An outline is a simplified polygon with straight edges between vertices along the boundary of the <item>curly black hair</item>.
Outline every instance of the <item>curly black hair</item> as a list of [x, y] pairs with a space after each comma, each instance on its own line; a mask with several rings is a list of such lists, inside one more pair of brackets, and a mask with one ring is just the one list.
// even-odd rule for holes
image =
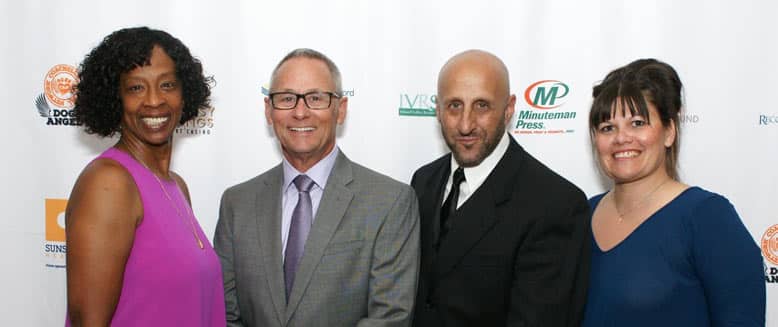
[[85, 57], [79, 68], [79, 82], [75, 88], [75, 99], [74, 118], [83, 124], [87, 133], [100, 135], [104, 137], [111, 136], [120, 131], [120, 125], [123, 114], [123, 106], [119, 91], [120, 75], [138, 67], [149, 65], [153, 46], [160, 46], [175, 63], [176, 75], [182, 86], [182, 95], [184, 106], [180, 125], [196, 117], [199, 109], [210, 106], [210, 97], [213, 78], [204, 76], [201, 62], [192, 56], [188, 48], [179, 40], [166, 32], [145, 27], [136, 27], [118, 30], [109, 35]]

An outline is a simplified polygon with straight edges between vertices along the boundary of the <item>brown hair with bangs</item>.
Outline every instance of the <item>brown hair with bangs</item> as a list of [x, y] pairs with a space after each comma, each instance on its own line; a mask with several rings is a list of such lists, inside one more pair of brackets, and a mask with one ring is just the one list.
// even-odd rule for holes
[[680, 112], [682, 108], [682, 84], [677, 73], [670, 65], [655, 59], [639, 59], [623, 67], [617, 69], [609, 73], [602, 82], [593, 88], [593, 101], [589, 116], [589, 124], [590, 134], [593, 138], [598, 125], [612, 118], [619, 104], [623, 115], [628, 109], [631, 115], [641, 115], [650, 125], [648, 103], [652, 103], [657, 109], [662, 126], [667, 127], [672, 122], [675, 128], [676, 135], [675, 140], [671, 146], [666, 148], [665, 169], [671, 178], [678, 180], [677, 166], [680, 143]]

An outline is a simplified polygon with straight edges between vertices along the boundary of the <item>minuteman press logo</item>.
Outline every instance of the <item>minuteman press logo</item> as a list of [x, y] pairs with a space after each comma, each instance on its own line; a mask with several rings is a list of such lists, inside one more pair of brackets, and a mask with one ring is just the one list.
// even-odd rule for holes
[[566, 111], [562, 109], [571, 91], [570, 87], [564, 82], [557, 80], [540, 80], [529, 85], [525, 90], [523, 94], [524, 101], [528, 106], [522, 109], [519, 103], [517, 119], [514, 131], [515, 134], [556, 134], [573, 133], [572, 124], [578, 113], [574, 111]]
[[[778, 223], [768, 228], [763, 235], [761, 239], [760, 244], [765, 261], [765, 282], [771, 284], [778, 284]], [[768, 265], [770, 262], [772, 266]]]
[[65, 211], [67, 204], [67, 199], [45, 199], [45, 241], [43, 247], [43, 253], [46, 263], [46, 267], [55, 268], [65, 268], [65, 258], [67, 250], [65, 228]]
[[532, 107], [538, 109], [551, 109], [559, 107], [564, 104], [564, 98], [569, 94], [569, 87], [563, 82], [556, 80], [541, 80], [530, 85], [524, 92], [524, 100]]
[[67, 64], [59, 64], [52, 67], [46, 74], [44, 78], [43, 88], [43, 92], [36, 97], [34, 102], [40, 116], [46, 119], [46, 125], [56, 125], [77, 126], [81, 124], [72, 117], [75, 99], [73, 88], [78, 82], [78, 75], [75, 67]]

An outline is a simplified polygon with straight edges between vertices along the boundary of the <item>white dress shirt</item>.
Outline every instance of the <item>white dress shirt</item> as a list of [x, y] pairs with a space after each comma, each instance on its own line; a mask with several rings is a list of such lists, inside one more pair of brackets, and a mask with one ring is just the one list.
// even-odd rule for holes
[[[283, 157], [283, 164], [282, 205], [282, 223], [281, 227], [282, 255], [284, 259], [287, 241], [291, 224], [291, 217], [299, 198], [299, 193], [293, 181], [299, 175], [303, 174], [296, 169]], [[304, 173], [315, 182], [309, 193], [312, 203], [312, 225], [316, 215], [328, 178], [333, 167], [340, 149], [336, 145], [330, 153]]]
[[[472, 167], [464, 167], [465, 180], [460, 186], [460, 191], [457, 203], [457, 209], [481, 186], [491, 172], [496, 166], [500, 160], [506, 153], [510, 143], [509, 138], [510, 137], [507, 133], [503, 133], [502, 137], [496, 147], [478, 166]], [[460, 166], [451, 155], [451, 169], [446, 184], [444, 195], [444, 199], [447, 197], [451, 189], [453, 172]]]

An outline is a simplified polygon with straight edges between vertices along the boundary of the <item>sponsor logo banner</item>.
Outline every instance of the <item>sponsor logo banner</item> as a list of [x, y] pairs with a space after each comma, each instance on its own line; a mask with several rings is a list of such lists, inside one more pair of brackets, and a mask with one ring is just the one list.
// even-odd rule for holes
[[43, 253], [45, 260], [45, 266], [51, 268], [66, 268], [65, 259], [67, 250], [65, 228], [65, 211], [67, 204], [67, 199], [51, 199], [47, 198], [45, 201], [45, 240], [43, 246]]
[[765, 259], [765, 281], [769, 284], [778, 284], [778, 223], [767, 228], [760, 241], [760, 245], [763, 256]]
[[175, 134], [192, 135], [210, 135], [212, 130], [214, 127], [214, 122], [213, 113], [215, 109], [214, 107], [208, 107], [206, 108], [200, 108], [196, 117], [182, 125], [178, 126], [175, 130]]
[[758, 118], [758, 124], [761, 126], [765, 126], [774, 125], [778, 124], [778, 114], [760, 114]]
[[39, 115], [46, 119], [46, 125], [63, 126], [77, 126], [81, 124], [73, 118], [73, 111], [75, 100], [73, 88], [78, 82], [78, 75], [75, 67], [67, 64], [58, 64], [54, 66], [45, 74], [43, 86], [43, 92], [38, 95], [34, 101], [36, 107]]
[[[344, 89], [341, 94], [341, 96], [346, 97], [354, 97], [355, 95], [355, 89]], [[269, 85], [270, 84], [266, 83], [261, 85], [261, 92], [264, 96], [268, 96], [270, 92]]]
[[437, 101], [436, 95], [428, 94], [407, 94], [400, 94], [400, 102], [398, 112], [400, 116], [435, 116], [436, 101]]
[[684, 125], [689, 125], [696, 124], [700, 122], [700, 117], [698, 114], [690, 113], [682, 113], [680, 116], [680, 123]]
[[513, 133], [518, 134], [562, 134], [575, 132], [573, 123], [577, 116], [577, 111], [563, 110], [567, 99], [572, 89], [565, 83], [561, 81], [548, 79], [537, 81], [529, 85], [525, 90], [523, 94], [523, 98], [527, 108], [517, 103], [517, 118]]

